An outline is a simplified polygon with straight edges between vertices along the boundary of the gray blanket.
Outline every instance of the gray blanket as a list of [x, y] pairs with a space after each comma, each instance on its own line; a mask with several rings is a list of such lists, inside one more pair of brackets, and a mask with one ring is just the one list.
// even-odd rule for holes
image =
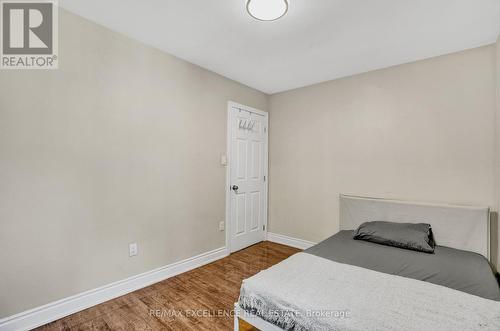
[[299, 253], [286, 260], [243, 281], [239, 302], [241, 307], [286, 330], [500, 330], [500, 303], [434, 284], [379, 272], [333, 261], [305, 253]]
[[304, 252], [322, 257], [336, 262], [353, 265], [390, 274], [429, 282], [448, 287], [485, 298], [500, 301], [500, 290], [491, 267], [486, 259], [481, 254], [436, 245], [434, 254], [429, 254], [352, 239], [355, 231], [341, 231]]

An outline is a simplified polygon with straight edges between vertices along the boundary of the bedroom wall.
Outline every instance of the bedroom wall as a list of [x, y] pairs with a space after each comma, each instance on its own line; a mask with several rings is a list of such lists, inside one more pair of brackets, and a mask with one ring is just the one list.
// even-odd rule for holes
[[[266, 95], [115, 33], [65, 11], [60, 12], [60, 69], [52, 71], [1, 71], [0, 79], [0, 318], [218, 248], [225, 246], [225, 233], [218, 230], [218, 223], [225, 219], [225, 168], [220, 165], [220, 155], [226, 151], [226, 129], [227, 101], [231, 100], [264, 110], [268, 107]], [[139, 256], [128, 258], [128, 245], [131, 241], [139, 244]]]
[[270, 190], [269, 231], [315, 242], [322, 240], [338, 231], [338, 197], [339, 193], [367, 196], [462, 204], [497, 206], [494, 190], [495, 80], [494, 74], [495, 46], [489, 46], [349, 77], [273, 95], [270, 99]]
[[[496, 200], [497, 206], [496, 210], [499, 211], [500, 209], [500, 35], [496, 44], [496, 102], [496, 140], [495, 138], [496, 146], [496, 173]], [[498, 213], [497, 213], [492, 221], [492, 232], [497, 234], [495, 239], [492, 244], [496, 250], [497, 269], [500, 269], [500, 247], [499, 243], [500, 235], [500, 228], [499, 224]]]

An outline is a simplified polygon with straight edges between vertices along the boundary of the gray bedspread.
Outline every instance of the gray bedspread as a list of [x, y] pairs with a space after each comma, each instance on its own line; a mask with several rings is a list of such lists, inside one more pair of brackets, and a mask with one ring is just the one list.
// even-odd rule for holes
[[500, 302], [490, 300], [435, 284], [375, 271], [330, 260], [310, 254], [297, 253], [284, 261], [243, 281], [240, 293], [239, 304], [244, 310], [280, 327], [285, 330], [296, 331], [397, 331], [401, 330], [410, 331], [433, 330], [448, 331], [464, 330], [476, 331], [500, 331]]
[[357, 240], [353, 240], [354, 231], [340, 231], [339, 233], [308, 249], [304, 252], [337, 262], [365, 268], [385, 273], [428, 282], [444, 286], [488, 299], [500, 301], [500, 289], [488, 261], [481, 255], [474, 253], [441, 246], [436, 246], [434, 254], [430, 254]]

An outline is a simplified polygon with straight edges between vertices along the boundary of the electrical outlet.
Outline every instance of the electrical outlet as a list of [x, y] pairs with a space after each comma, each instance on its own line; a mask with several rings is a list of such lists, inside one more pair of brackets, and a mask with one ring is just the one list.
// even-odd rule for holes
[[133, 243], [129, 244], [129, 256], [132, 257], [137, 255], [138, 253], [138, 247], [137, 243]]
[[225, 223], [226, 222], [222, 221], [220, 222], [219, 223], [219, 231], [224, 231], [225, 229]]

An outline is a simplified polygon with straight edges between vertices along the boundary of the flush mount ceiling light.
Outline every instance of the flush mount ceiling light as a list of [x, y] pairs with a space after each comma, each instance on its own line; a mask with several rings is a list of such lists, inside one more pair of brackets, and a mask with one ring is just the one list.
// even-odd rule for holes
[[271, 21], [276, 20], [282, 17], [287, 13], [289, 5], [289, 0], [247, 0], [246, 7], [249, 14], [256, 19], [263, 21]]

